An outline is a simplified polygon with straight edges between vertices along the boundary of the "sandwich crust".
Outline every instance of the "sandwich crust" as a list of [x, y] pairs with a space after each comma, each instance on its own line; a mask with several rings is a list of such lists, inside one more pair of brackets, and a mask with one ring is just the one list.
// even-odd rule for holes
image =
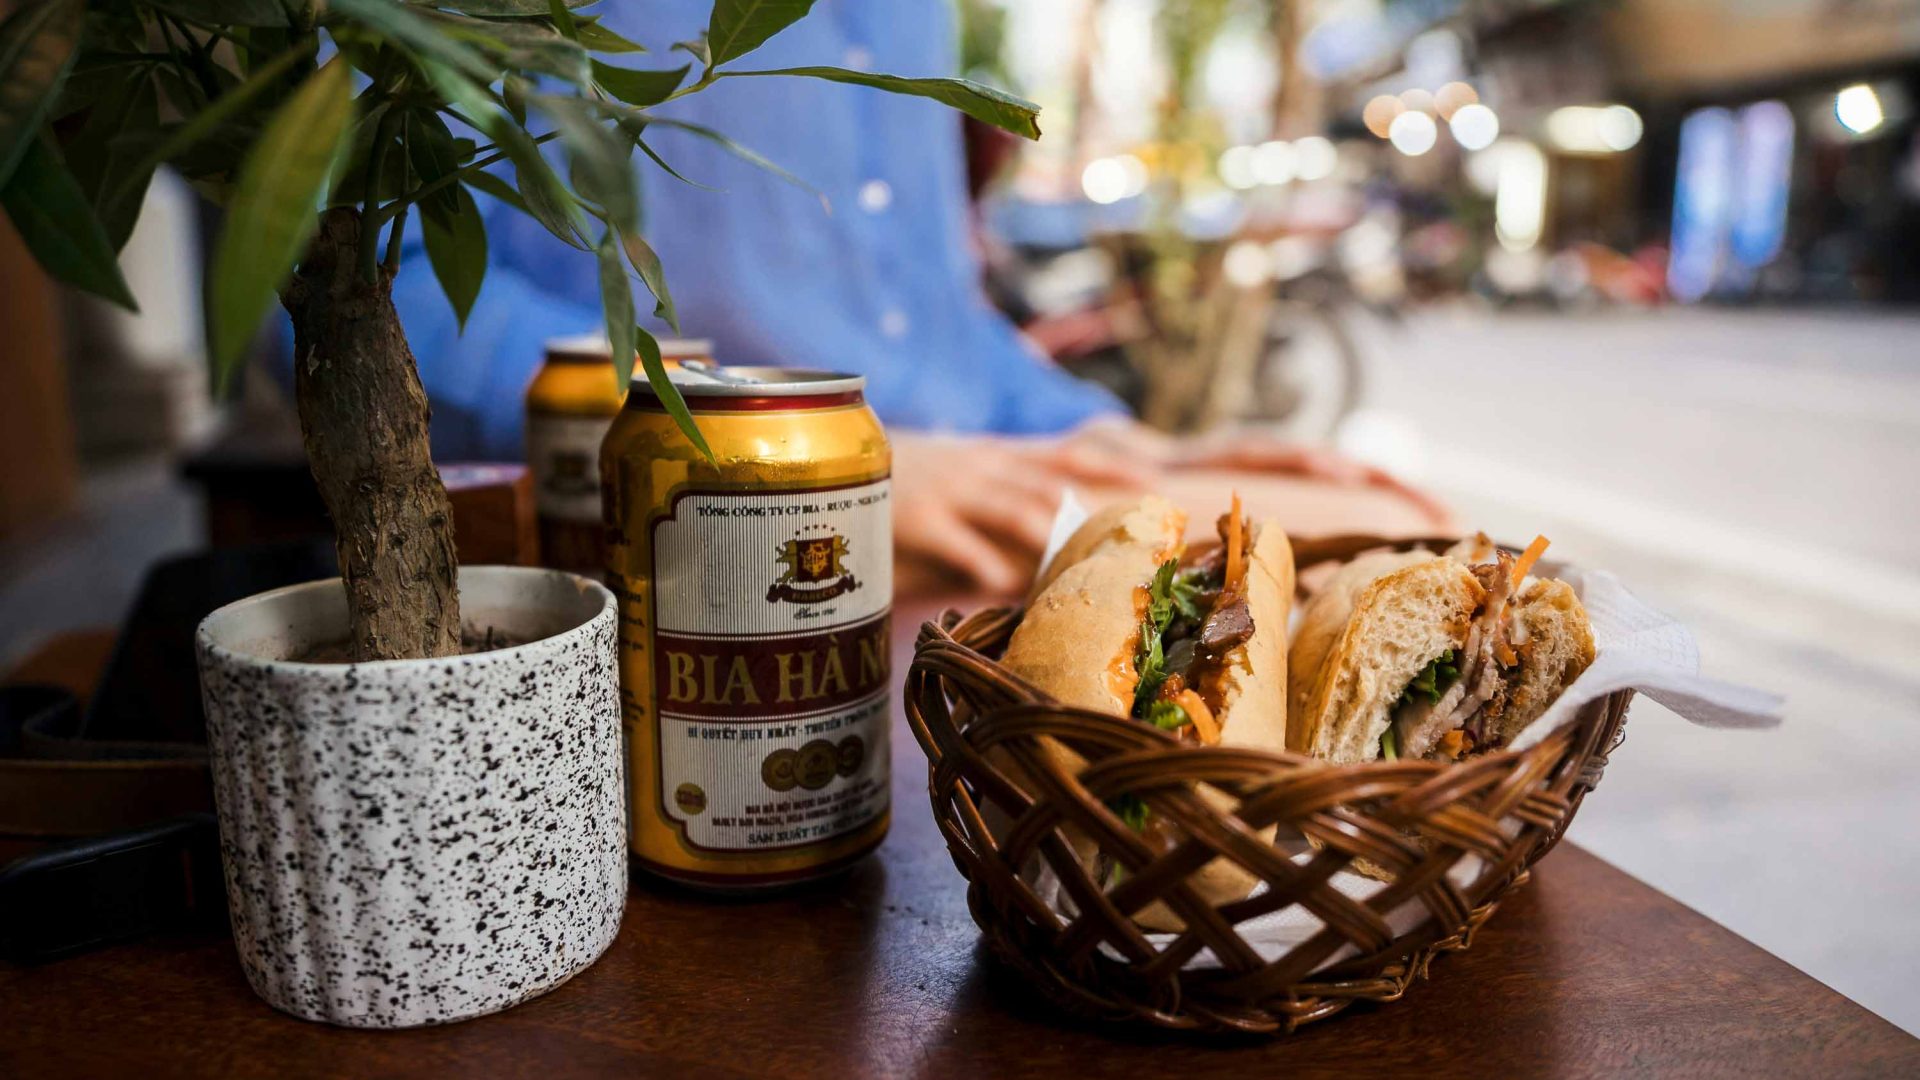
[[1588, 617], [1570, 585], [1557, 579], [1540, 579], [1527, 586], [1517, 599], [1513, 618], [1524, 627], [1528, 640], [1520, 649], [1520, 675], [1511, 692], [1507, 708], [1494, 726], [1497, 745], [1505, 746], [1549, 708], [1563, 690], [1591, 664], [1596, 654]]
[[1158, 566], [1182, 550], [1186, 514], [1161, 497], [1147, 496], [1136, 503], [1111, 506], [1090, 517], [1068, 540], [1036, 587], [1035, 593], [1003, 656], [1003, 665], [1066, 705], [1127, 715], [1137, 677], [1133, 662], [1148, 584]]

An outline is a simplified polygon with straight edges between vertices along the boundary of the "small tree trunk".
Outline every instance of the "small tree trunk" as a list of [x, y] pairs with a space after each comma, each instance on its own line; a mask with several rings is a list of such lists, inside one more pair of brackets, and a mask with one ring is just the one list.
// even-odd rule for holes
[[430, 409], [392, 300], [390, 274], [384, 269], [368, 284], [359, 260], [360, 213], [352, 208], [325, 211], [318, 231], [282, 299], [293, 321], [297, 403], [308, 461], [335, 528], [338, 557], [347, 592], [352, 657], [360, 661], [454, 655], [461, 649], [456, 560], [449, 500], [430, 455], [428, 428]]

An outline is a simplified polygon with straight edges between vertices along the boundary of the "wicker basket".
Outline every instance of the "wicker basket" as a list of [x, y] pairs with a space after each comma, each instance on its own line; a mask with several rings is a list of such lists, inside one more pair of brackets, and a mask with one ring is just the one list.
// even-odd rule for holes
[[[1463, 950], [1498, 902], [1559, 839], [1620, 738], [1632, 691], [1619, 691], [1582, 709], [1576, 720], [1526, 750], [1497, 752], [1457, 764], [1405, 760], [1343, 767], [1288, 753], [1183, 745], [1149, 725], [1058, 705], [995, 662], [1021, 613], [1002, 607], [963, 617], [951, 611], [922, 627], [906, 683], [905, 714], [929, 761], [929, 791], [936, 820], [965, 879], [972, 913], [996, 952], [1055, 1000], [1076, 1012], [1182, 1030], [1283, 1033], [1338, 1012], [1357, 1000], [1396, 1001], [1440, 952]], [[1232, 859], [1267, 884], [1254, 896], [1214, 908], [1186, 886], [1187, 876], [1217, 857]], [[1295, 544], [1300, 568], [1380, 547], [1442, 547], [1447, 541], [1344, 537]], [[1122, 792], [1142, 797], [1176, 840], [1157, 851], [1106, 808]], [[1297, 904], [1319, 927], [1275, 945], [1245, 924]], [[1103, 889], [1067, 839], [1068, 831], [1126, 869]], [[1129, 917], [1158, 899], [1187, 927], [1179, 934], [1149, 933]], [[1394, 874], [1365, 897], [1349, 895], [1358, 876], [1332, 877], [1360, 858]], [[1075, 776], [1038, 749], [1043, 737], [1069, 745], [1089, 763]], [[1227, 800], [1201, 798], [1196, 783], [1227, 794]]]

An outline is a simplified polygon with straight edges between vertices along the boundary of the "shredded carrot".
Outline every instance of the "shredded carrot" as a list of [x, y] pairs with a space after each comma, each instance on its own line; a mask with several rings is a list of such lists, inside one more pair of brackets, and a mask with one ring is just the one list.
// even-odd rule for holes
[[1548, 547], [1550, 542], [1544, 535], [1537, 535], [1515, 563], [1510, 572], [1510, 581], [1517, 587]]
[[1438, 745], [1438, 749], [1449, 758], [1457, 760], [1467, 749], [1468, 737], [1465, 731], [1458, 729], [1454, 729], [1443, 736]]
[[1183, 689], [1171, 700], [1186, 712], [1202, 745], [1212, 745], [1218, 743], [1221, 736], [1221, 729], [1211, 711], [1197, 692], [1190, 688]]
[[1223, 586], [1223, 592], [1230, 595], [1238, 593], [1244, 580], [1245, 560], [1245, 538], [1241, 499], [1236, 491], [1232, 497], [1227, 533], [1227, 556]]

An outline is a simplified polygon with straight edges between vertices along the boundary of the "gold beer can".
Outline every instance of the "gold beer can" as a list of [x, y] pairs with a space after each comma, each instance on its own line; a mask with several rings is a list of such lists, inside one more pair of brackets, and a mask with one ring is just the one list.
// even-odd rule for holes
[[[589, 575], [600, 574], [604, 565], [598, 459], [602, 442], [622, 403], [605, 335], [583, 335], [548, 342], [544, 362], [526, 392], [526, 449], [534, 491], [542, 564]], [[670, 367], [687, 360], [703, 361], [712, 355], [708, 340], [661, 340], [662, 355]]]
[[694, 365], [671, 372], [714, 455], [710, 461], [682, 434], [646, 383], [638, 381], [606, 438], [601, 454], [609, 582], [621, 602], [620, 664], [628, 762], [630, 846], [637, 866], [672, 880], [722, 890], [756, 889], [825, 876], [874, 850], [890, 822], [889, 620], [892, 588], [890, 451], [883, 429], [863, 397], [864, 378], [821, 371]]

